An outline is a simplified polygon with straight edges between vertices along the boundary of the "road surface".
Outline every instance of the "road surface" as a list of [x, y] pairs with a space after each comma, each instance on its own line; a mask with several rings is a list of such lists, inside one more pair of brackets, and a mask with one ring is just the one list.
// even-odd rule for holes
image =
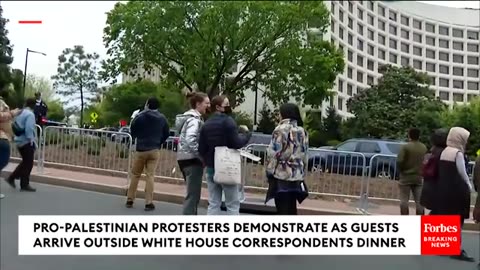
[[[335, 269], [348, 270], [352, 269], [385, 270], [425, 270], [429, 269], [442, 270], [476, 270], [480, 253], [480, 234], [474, 233], [464, 233], [464, 246], [471, 255], [475, 256], [477, 263], [470, 263], [455, 261], [445, 257], [397, 256], [187, 256], [37, 256], [18, 256], [17, 229], [18, 215], [24, 214], [31, 215], [69, 215], [73, 214], [82, 215], [173, 215], [181, 213], [180, 205], [156, 202], [157, 207], [155, 211], [147, 213], [143, 211], [143, 201], [139, 200], [134, 209], [128, 209], [124, 207], [125, 198], [118, 196], [51, 186], [33, 183], [38, 188], [36, 193], [26, 193], [11, 189], [2, 180], [0, 184], [0, 191], [7, 196], [0, 201], [0, 270], [25, 270], [29, 269], [42, 270], [86, 270], [141, 270], [145, 269], [168, 270], [183, 270], [187, 269], [204, 270], [220, 270], [271, 269], [280, 270], [303, 269]], [[205, 209], [201, 209], [201, 214], [205, 214]]]

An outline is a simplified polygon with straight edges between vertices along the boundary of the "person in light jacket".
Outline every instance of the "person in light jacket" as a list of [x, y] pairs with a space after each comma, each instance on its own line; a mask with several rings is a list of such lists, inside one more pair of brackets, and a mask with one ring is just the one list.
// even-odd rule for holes
[[[469, 218], [470, 214], [470, 207], [471, 193], [473, 188], [466, 170], [465, 159], [465, 151], [470, 132], [463, 128], [459, 127], [454, 127], [450, 129], [447, 139], [447, 146], [441, 153], [439, 164], [439, 172], [438, 184], [436, 192], [435, 207], [435, 211], [437, 215], [459, 215], [461, 218], [461, 224], [463, 227], [464, 220]], [[472, 262], [475, 260], [468, 256], [464, 249], [460, 254], [452, 257], [459, 260]]]
[[198, 150], [199, 136], [200, 130], [203, 125], [202, 115], [205, 115], [210, 105], [210, 101], [207, 94], [199, 92], [192, 92], [187, 95], [191, 109], [181, 115], [177, 115], [175, 124], [176, 128], [179, 133], [179, 137], [177, 153], [177, 159], [179, 167], [184, 177], [186, 184], [186, 194], [183, 206], [183, 215], [197, 215], [197, 210], [201, 195], [203, 172], [203, 164], [199, 156]]
[[303, 127], [303, 122], [301, 118], [299, 109], [297, 105], [288, 103], [281, 106], [280, 111], [281, 120], [279, 124], [273, 132], [271, 141], [267, 149], [267, 163], [266, 172], [269, 185], [265, 203], [274, 198], [277, 211], [279, 215], [297, 215], [297, 202], [302, 203], [304, 199], [308, 197], [308, 191], [304, 181], [306, 172], [308, 145], [308, 136]]

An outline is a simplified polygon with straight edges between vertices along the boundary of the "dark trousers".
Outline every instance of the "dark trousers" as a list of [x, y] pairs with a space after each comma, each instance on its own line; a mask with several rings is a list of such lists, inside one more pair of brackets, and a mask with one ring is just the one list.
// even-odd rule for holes
[[16, 179], [20, 179], [20, 184], [21, 188], [25, 188], [29, 186], [30, 176], [34, 163], [34, 159], [35, 147], [29, 144], [28, 144], [18, 148], [19, 152], [21, 156], [22, 160], [15, 169], [9, 177], [9, 181], [12, 181]]
[[275, 197], [275, 203], [277, 211], [277, 214], [282, 215], [297, 215], [297, 201], [296, 194], [293, 192], [279, 192]]
[[0, 173], [8, 164], [10, 156], [10, 144], [8, 140], [4, 139], [0, 139]]

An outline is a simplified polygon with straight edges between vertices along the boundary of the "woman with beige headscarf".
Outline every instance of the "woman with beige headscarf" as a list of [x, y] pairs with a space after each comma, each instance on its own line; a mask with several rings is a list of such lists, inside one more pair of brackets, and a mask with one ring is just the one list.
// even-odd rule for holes
[[[449, 130], [447, 141], [447, 147], [442, 151], [438, 167], [438, 184], [436, 194], [436, 215], [460, 215], [461, 219], [461, 225], [463, 226], [464, 220], [469, 218], [470, 212], [470, 192], [474, 190], [466, 171], [465, 160], [465, 150], [470, 132], [463, 128], [459, 127], [454, 127]], [[452, 256], [452, 258], [460, 260], [473, 262], [475, 260], [468, 256], [464, 249], [460, 255]]]

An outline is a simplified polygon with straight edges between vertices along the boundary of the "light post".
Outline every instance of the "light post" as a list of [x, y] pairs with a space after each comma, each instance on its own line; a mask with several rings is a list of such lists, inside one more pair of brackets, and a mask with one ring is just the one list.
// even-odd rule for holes
[[22, 98], [25, 98], [26, 82], [27, 73], [28, 57], [29, 53], [33, 53], [40, 54], [46, 56], [46, 54], [42, 52], [31, 50], [28, 48], [27, 47], [26, 53], [25, 66], [24, 70], [23, 87]]

